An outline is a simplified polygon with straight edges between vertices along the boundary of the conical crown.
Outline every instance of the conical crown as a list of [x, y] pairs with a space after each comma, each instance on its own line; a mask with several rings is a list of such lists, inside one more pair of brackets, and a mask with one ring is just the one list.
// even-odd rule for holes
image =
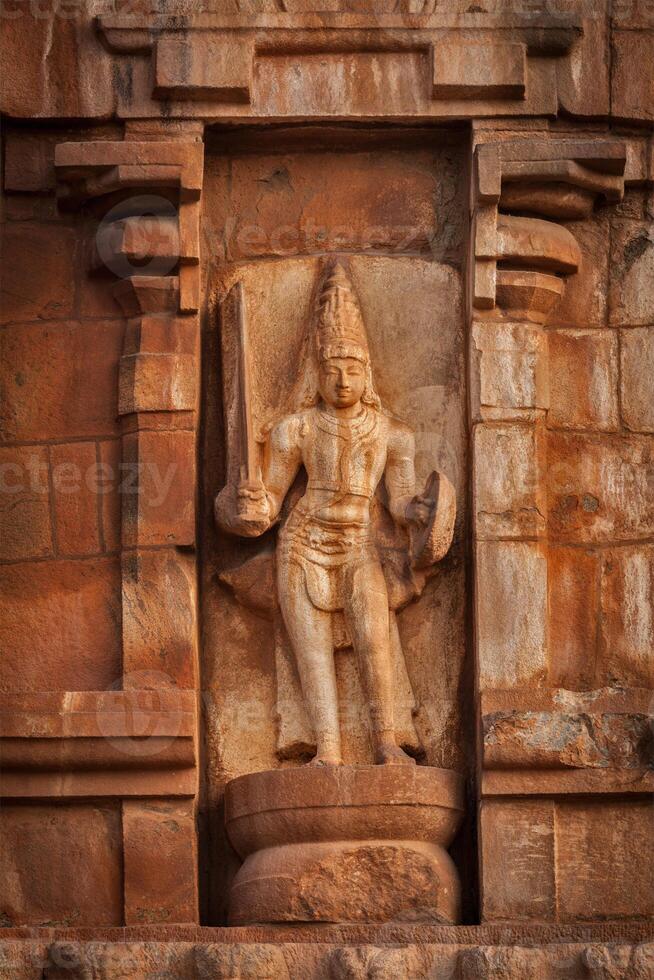
[[365, 362], [369, 362], [369, 350], [365, 327], [358, 300], [346, 271], [340, 263], [336, 262], [329, 270], [325, 278], [318, 302], [317, 313], [317, 331], [316, 342], [319, 358], [323, 360], [333, 357], [352, 357]]

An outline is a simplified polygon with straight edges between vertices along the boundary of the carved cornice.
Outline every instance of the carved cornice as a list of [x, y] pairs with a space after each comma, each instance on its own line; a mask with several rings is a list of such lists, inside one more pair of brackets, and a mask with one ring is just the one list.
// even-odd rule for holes
[[[544, 115], [557, 113], [556, 59], [567, 57], [583, 33], [583, 18], [575, 11], [558, 16], [546, 11], [461, 12], [451, 9], [428, 16], [401, 14], [286, 13], [225, 15], [206, 13], [186, 16], [112, 15], [98, 18], [98, 30], [108, 48], [131, 59], [119, 92], [119, 114], [125, 118], [163, 114], [210, 119], [407, 118], [469, 118], [497, 115]], [[354, 89], [343, 77], [359, 73]], [[306, 73], [298, 87], [297, 72]]]
[[193, 796], [195, 789], [195, 692], [176, 689], [4, 694], [0, 696], [0, 753], [1, 765], [0, 796], [5, 798], [179, 795]]

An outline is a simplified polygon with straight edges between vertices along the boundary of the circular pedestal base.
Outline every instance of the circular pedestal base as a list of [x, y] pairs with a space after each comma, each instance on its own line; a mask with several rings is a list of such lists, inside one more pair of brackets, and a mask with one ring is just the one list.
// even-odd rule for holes
[[457, 830], [463, 811], [461, 777], [454, 772], [426, 767], [390, 767], [386, 766], [288, 769], [253, 774], [233, 780], [226, 787], [226, 818], [229, 837], [244, 861], [231, 889], [230, 922], [235, 925], [269, 922], [422, 922], [455, 924], [459, 921], [460, 887], [456, 869], [446, 850]]

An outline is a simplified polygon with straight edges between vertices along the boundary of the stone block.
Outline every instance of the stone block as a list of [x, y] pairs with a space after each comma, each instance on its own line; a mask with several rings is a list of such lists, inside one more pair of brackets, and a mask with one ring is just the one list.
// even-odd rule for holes
[[526, 48], [521, 43], [457, 44], [449, 41], [443, 44], [436, 44], [433, 50], [432, 92], [435, 99], [521, 99], [525, 97], [526, 85]]
[[189, 545], [195, 541], [195, 436], [193, 431], [140, 431], [123, 437], [123, 464], [127, 480], [123, 481], [122, 504], [122, 538], [124, 546]]
[[196, 826], [193, 801], [126, 801], [122, 805], [122, 822], [124, 849], [124, 896], [126, 925], [198, 923]]
[[513, 319], [530, 323], [546, 323], [564, 291], [564, 282], [554, 274], [514, 269], [501, 269], [496, 270], [496, 305]]
[[643, 30], [654, 29], [654, 5], [651, 0], [616, 0], [612, 6], [611, 15], [611, 24], [615, 28]]
[[654, 432], [654, 326], [620, 331], [621, 400], [622, 416], [627, 428], [633, 431], [644, 432]]
[[119, 439], [102, 441], [98, 444], [100, 453], [98, 486], [101, 497], [102, 523], [102, 536], [104, 548], [109, 553], [120, 551], [121, 543], [121, 508], [122, 484], [125, 475], [121, 469], [122, 455], [122, 444]]
[[125, 687], [159, 687], [173, 684], [185, 688], [195, 686], [196, 604], [195, 564], [192, 556], [171, 548], [164, 549], [124, 552], [122, 560], [123, 576], [123, 667]]
[[545, 530], [544, 495], [541, 477], [544, 462], [537, 429], [531, 425], [497, 425], [478, 424], [474, 430], [474, 493], [475, 532], [478, 539], [533, 537], [540, 535]]
[[48, 805], [44, 803], [14, 804], [4, 802], [0, 812], [0, 847], [3, 882], [0, 891], [0, 918], [5, 926], [20, 925], [38, 927], [118, 926], [122, 924], [121, 853], [120, 813], [117, 805], [109, 803], [103, 805], [74, 803]]
[[481, 852], [482, 922], [521, 921], [553, 921], [556, 915], [554, 805], [552, 801], [517, 800], [485, 801], [481, 805], [480, 822]]
[[484, 418], [505, 418], [547, 407], [548, 400], [547, 341], [542, 329], [528, 324], [494, 321], [490, 322], [476, 321], [473, 326], [473, 370], [472, 374], [473, 402], [476, 412]]
[[9, 117], [39, 119], [109, 118], [113, 112], [116, 78], [112, 70], [112, 55], [98, 43], [93, 26], [94, 10], [85, 5], [60, 8], [48, 3], [38, 8], [22, 4], [7, 6], [1, 45], [0, 61], [11, 70], [12, 84], [2, 86], [2, 112]]
[[[583, 13], [583, 33], [564, 58], [557, 59], [556, 69], [557, 94], [560, 111], [574, 118], [604, 117], [610, 112], [610, 60], [608, 56], [608, 38], [609, 26], [602, 8], [588, 7], [567, 7]], [[566, 8], [558, 7], [561, 12]]]
[[8, 326], [2, 331], [0, 369], [3, 391], [3, 401], [0, 411], [2, 438], [6, 441], [66, 440], [78, 436], [117, 435], [118, 370], [124, 325], [118, 320], [86, 322], [70, 321]]
[[196, 405], [198, 364], [194, 354], [154, 353], [136, 353], [122, 356], [120, 367], [118, 412], [121, 416], [137, 412], [166, 411], [192, 411]]
[[75, 237], [72, 229], [56, 224], [36, 224], [28, 221], [4, 225], [2, 231], [3, 267], [2, 284], [0, 288], [0, 323], [20, 322], [38, 319], [60, 318], [70, 316], [73, 310], [75, 273]]
[[94, 268], [100, 269], [104, 266], [118, 277], [125, 278], [140, 274], [149, 274], [159, 277], [168, 277], [178, 265], [181, 247], [179, 221], [171, 204], [163, 215], [146, 213], [108, 221], [99, 226], [95, 238]]
[[[372, 152], [330, 154], [328, 168], [323, 153], [245, 156], [234, 158], [230, 210], [231, 219], [226, 230], [228, 258], [235, 259], [263, 255], [287, 256], [325, 251], [354, 250], [431, 253], [437, 227], [448, 227], [448, 249], [456, 249], [461, 239], [461, 208], [453, 166], [459, 155], [448, 158], [437, 153], [442, 172], [437, 180], [433, 167], [434, 154], [418, 149], [414, 153], [395, 153], [390, 167], [388, 155]], [[221, 237], [226, 232], [223, 226], [216, 230]]]
[[607, 282], [609, 274], [609, 258], [611, 234], [610, 220], [604, 209], [582, 220], [566, 222], [566, 228], [574, 238], [579, 248], [579, 267], [575, 273], [566, 278], [560, 301], [553, 311], [548, 323], [566, 325], [582, 328], [606, 326], [607, 316]]
[[613, 223], [612, 233], [609, 290], [609, 316], [611, 325], [628, 327], [628, 326], [651, 325], [653, 316], [650, 286], [654, 278], [654, 234], [650, 223], [615, 219]]
[[50, 514], [50, 492], [47, 448], [38, 446], [16, 448], [0, 448], [0, 556], [3, 561], [11, 561], [45, 557], [53, 553], [53, 541]]
[[600, 646], [597, 683], [607, 685], [654, 687], [654, 545], [644, 545], [637, 548], [628, 547], [612, 549], [603, 554], [601, 588]]
[[[651, 727], [654, 720], [654, 708], [651, 692], [645, 689], [605, 688], [577, 693], [562, 689], [547, 692], [518, 690], [481, 693], [481, 704], [483, 739], [483, 766], [486, 776], [490, 769], [515, 776], [520, 770], [535, 788], [543, 772], [565, 771], [566, 775], [575, 770], [584, 777], [590, 772], [646, 776], [651, 768]], [[549, 795], [542, 783], [535, 791]]]
[[121, 673], [120, 615], [120, 567], [113, 559], [89, 559], [74, 561], [50, 561], [7, 565], [2, 570], [2, 588], [0, 625], [2, 677], [0, 688], [4, 691], [43, 691], [100, 690], [114, 685]]
[[547, 674], [547, 560], [541, 544], [531, 542], [481, 541], [476, 544], [476, 596], [479, 685], [481, 689], [537, 686], [543, 682]]
[[559, 918], [563, 922], [649, 918], [654, 914], [654, 848], [650, 847], [654, 826], [654, 813], [650, 800], [611, 801], [591, 802], [560, 802], [556, 804], [556, 872]]
[[596, 673], [597, 632], [599, 604], [600, 557], [598, 553], [590, 550], [575, 548], [551, 547], [548, 553], [549, 619], [549, 650], [551, 682], [558, 687], [574, 690], [584, 690], [594, 686]]
[[61, 556], [84, 556], [96, 554], [102, 550], [101, 541], [100, 506], [101, 507], [97, 449], [94, 441], [54, 445], [50, 447], [51, 476], [57, 553]]
[[654, 30], [638, 32], [617, 30], [612, 34], [612, 82], [611, 86], [612, 102], [612, 114], [614, 118], [631, 122], [646, 123], [654, 121]]
[[549, 332], [549, 353], [550, 405], [547, 419], [549, 427], [571, 429], [592, 429], [615, 431], [619, 425], [618, 388], [618, 340], [616, 331], [599, 330], [557, 330]]
[[548, 521], [552, 537], [560, 542], [601, 543], [648, 538], [654, 533], [654, 510], [652, 506], [652, 437], [640, 435], [577, 434], [549, 431], [548, 436]]
[[167, 98], [206, 99], [232, 103], [249, 103], [254, 59], [254, 43], [249, 37], [236, 34], [226, 34], [217, 37], [205, 36], [191, 39], [170, 37], [159, 39], [156, 45], [154, 95]]
[[27, 193], [48, 191], [55, 188], [54, 153], [52, 142], [40, 136], [20, 133], [11, 133], [5, 140], [5, 155], [4, 186], [6, 191]]

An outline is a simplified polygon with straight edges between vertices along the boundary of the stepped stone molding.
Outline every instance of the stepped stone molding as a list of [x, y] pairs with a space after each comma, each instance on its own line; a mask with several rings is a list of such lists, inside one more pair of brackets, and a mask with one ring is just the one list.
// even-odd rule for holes
[[[428, 15], [394, 14], [266, 13], [255, 15], [194, 14], [183, 16], [104, 15], [98, 18], [98, 28], [109, 49], [130, 59], [129, 84], [119, 98], [119, 115], [125, 118], [163, 114], [164, 110], [189, 118], [237, 119], [343, 117], [422, 118], [431, 120], [506, 115], [554, 115], [557, 111], [557, 60], [567, 58], [584, 31], [584, 20], [573, 11], [559, 15], [548, 11], [524, 14], [519, 11], [483, 12], [449, 10]], [[359, 92], [337, 80], [342, 72], [355, 76]], [[297, 72], [305, 78], [305, 93], [297, 83]]]

